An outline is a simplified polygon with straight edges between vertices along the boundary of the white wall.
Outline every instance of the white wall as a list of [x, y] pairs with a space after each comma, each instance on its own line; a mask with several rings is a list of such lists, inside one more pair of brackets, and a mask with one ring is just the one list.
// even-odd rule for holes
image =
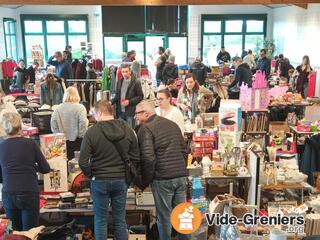
[[320, 49], [319, 45], [320, 33], [320, 4], [309, 4], [307, 10], [296, 6], [292, 6], [276, 9], [274, 11], [274, 24], [273, 33], [276, 43], [278, 53], [284, 53], [285, 56], [289, 58], [294, 65], [300, 64], [304, 55], [309, 55], [312, 67], [318, 71], [317, 86], [317, 95], [320, 96], [320, 57]]
[[8, 8], [0, 7], [0, 42], [0, 59], [6, 58], [6, 51], [5, 46], [4, 31], [3, 22], [3, 18], [11, 18], [16, 19], [16, 17], [15, 10], [10, 9]]
[[267, 21], [267, 38], [272, 38], [272, 34], [273, 18], [272, 20], [273, 13], [271, 8], [261, 5], [201, 5], [197, 6], [193, 5], [189, 7], [189, 58], [193, 58], [199, 56], [201, 51], [201, 15], [204, 14], [268, 14]]
[[103, 56], [102, 31], [101, 6], [95, 5], [97, 6], [61, 6], [57, 5], [51, 6], [42, 6], [40, 5], [32, 6], [24, 6], [16, 10], [17, 18], [17, 29], [18, 37], [21, 41], [18, 47], [19, 49], [19, 56], [23, 56], [21, 29], [20, 14], [79, 14], [83, 14], [88, 15], [89, 27], [89, 41], [93, 43], [93, 52], [98, 58], [102, 58]]

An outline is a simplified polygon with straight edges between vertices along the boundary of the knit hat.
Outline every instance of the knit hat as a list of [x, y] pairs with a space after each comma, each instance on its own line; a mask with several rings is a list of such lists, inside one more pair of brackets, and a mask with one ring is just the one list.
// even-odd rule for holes
[[175, 63], [175, 56], [174, 55], [170, 55], [168, 59], [168, 62], [171, 63]]

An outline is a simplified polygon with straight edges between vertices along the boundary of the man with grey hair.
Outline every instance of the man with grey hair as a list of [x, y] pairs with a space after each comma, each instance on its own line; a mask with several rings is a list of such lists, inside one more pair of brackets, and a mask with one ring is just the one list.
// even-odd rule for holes
[[165, 85], [167, 85], [169, 79], [174, 79], [178, 78], [178, 67], [175, 63], [175, 57], [174, 55], [170, 55], [168, 59], [168, 64], [167, 62], [163, 70], [162, 77], [162, 83]]
[[58, 51], [59, 52], [55, 52], [54, 56], [50, 57], [47, 63], [50, 65], [55, 66], [55, 73], [57, 77], [62, 78], [65, 80], [74, 78], [73, 77], [73, 73], [71, 64], [69, 60], [64, 59], [62, 53]]
[[[177, 124], [169, 120], [155, 114], [154, 102], [148, 101], [143, 101], [137, 105], [135, 114], [138, 121], [141, 125], [137, 135], [139, 140], [142, 170], [141, 168], [143, 187], [147, 186], [151, 183], [153, 193], [157, 212], [157, 224], [160, 240], [166, 240], [171, 239], [171, 231], [170, 216], [173, 209], [177, 205], [186, 201], [187, 177], [186, 163], [187, 155], [186, 147], [180, 129]], [[189, 239], [189, 236], [180, 236], [185, 239]]]

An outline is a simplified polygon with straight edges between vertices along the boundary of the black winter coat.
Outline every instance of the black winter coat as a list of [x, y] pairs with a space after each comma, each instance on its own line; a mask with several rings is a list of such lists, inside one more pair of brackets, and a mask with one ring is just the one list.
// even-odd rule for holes
[[187, 170], [186, 165], [187, 153], [185, 144], [179, 128], [174, 122], [159, 116], [153, 115], [148, 121], [140, 127], [137, 135], [139, 140], [141, 159], [141, 166], [142, 179], [144, 187], [148, 186], [154, 179], [159, 180], [172, 179], [187, 176]]
[[[140, 81], [138, 80], [133, 76], [132, 75], [131, 80], [126, 93], [126, 99], [129, 100], [129, 105], [125, 107], [125, 112], [127, 116], [132, 116], [132, 118], [135, 114], [135, 111], [136, 105], [142, 101], [144, 96], [141, 85]], [[121, 111], [121, 89], [123, 81], [123, 79], [121, 79], [117, 81], [116, 95], [112, 102], [112, 104], [116, 104], [116, 111], [118, 116], [120, 115]]]
[[172, 63], [167, 63], [169, 64], [166, 64], [163, 70], [162, 77], [162, 81], [164, 85], [167, 85], [168, 80], [170, 79], [174, 79], [178, 78], [178, 68], [176, 64]]
[[248, 87], [252, 87], [252, 73], [250, 68], [248, 64], [246, 63], [241, 63], [236, 70], [235, 77], [234, 81], [231, 84], [228, 89], [229, 89], [230, 92], [238, 92], [240, 91], [239, 87], [243, 84], [248, 85]]
[[196, 79], [201, 86], [204, 84], [207, 76], [207, 72], [206, 67], [203, 63], [199, 62], [194, 62], [190, 67], [189, 73], [194, 73], [196, 75]]
[[315, 172], [319, 172], [320, 170], [320, 134], [312, 136], [309, 140], [309, 138], [306, 139], [304, 152], [302, 158], [300, 162], [300, 171], [307, 175], [308, 175], [308, 182], [309, 184], [314, 185], [314, 180], [313, 173]]
[[127, 123], [122, 120], [114, 119], [116, 120], [103, 121], [99, 122], [87, 130], [82, 142], [79, 161], [79, 165], [84, 174], [90, 178], [94, 177], [98, 180], [112, 179], [125, 179], [125, 165], [115, 145], [118, 141], [122, 146], [123, 151], [127, 154], [133, 164], [138, 168], [140, 167], [139, 149], [137, 139], [135, 133]]

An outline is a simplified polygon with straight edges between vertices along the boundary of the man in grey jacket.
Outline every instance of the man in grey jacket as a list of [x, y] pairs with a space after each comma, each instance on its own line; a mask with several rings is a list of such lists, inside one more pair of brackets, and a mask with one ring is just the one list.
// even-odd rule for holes
[[[169, 120], [155, 114], [154, 104], [149, 101], [143, 101], [136, 106], [136, 117], [141, 126], [138, 131], [138, 138], [140, 147], [142, 172], [142, 180], [145, 188], [151, 183], [153, 193], [157, 212], [157, 224], [160, 240], [166, 240], [171, 239], [171, 231], [170, 216], [174, 207], [186, 201], [187, 174], [186, 163], [187, 156], [186, 147], [180, 129], [177, 124]], [[190, 239], [185, 235], [179, 239]]]
[[114, 119], [112, 105], [106, 101], [99, 101], [95, 106], [95, 117], [98, 123], [89, 129], [85, 135], [81, 147], [79, 165], [85, 175], [91, 179], [91, 190], [93, 199], [94, 211], [95, 240], [106, 240], [108, 235], [108, 224], [109, 202], [111, 200], [113, 225], [115, 230], [115, 239], [127, 240], [128, 236], [126, 227], [125, 212], [127, 190], [127, 186], [125, 176], [125, 167], [124, 162], [115, 144], [121, 144], [122, 151], [126, 153], [137, 169], [140, 163], [139, 152], [139, 148], [136, 136], [134, 132], [127, 123], [122, 120]]

